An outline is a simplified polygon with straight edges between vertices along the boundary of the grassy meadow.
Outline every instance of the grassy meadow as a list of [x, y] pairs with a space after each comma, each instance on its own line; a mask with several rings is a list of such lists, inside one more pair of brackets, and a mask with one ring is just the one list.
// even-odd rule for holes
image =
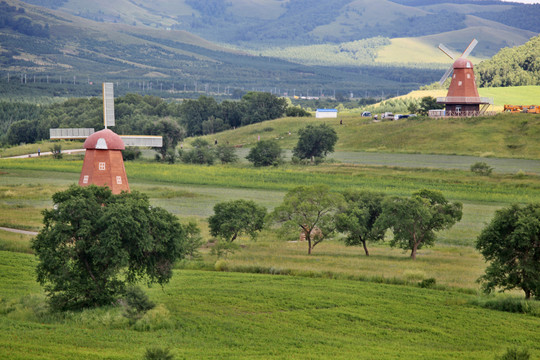
[[[490, 359], [503, 354], [509, 347], [528, 348], [533, 359], [540, 357], [540, 306], [531, 301], [529, 313], [514, 313], [485, 309], [481, 302], [523, 299], [519, 290], [487, 297], [481, 294], [476, 279], [483, 274], [486, 264], [474, 247], [476, 237], [497, 209], [515, 202], [540, 202], [540, 175], [536, 172], [495, 171], [491, 176], [476, 175], [467, 170], [448, 167], [443, 162], [470, 158], [448, 155], [462, 151], [468, 155], [477, 155], [484, 140], [484, 157], [509, 155], [507, 145], [521, 140], [525, 144], [500, 162], [504, 164], [528, 158], [539, 160], [540, 117], [520, 115], [471, 120], [386, 122], [374, 124], [351, 114], [343, 117], [345, 125], [333, 124], [339, 136], [338, 151], [352, 157], [353, 151], [401, 152], [399, 160], [408, 166], [361, 165], [335, 161], [315, 166], [285, 165], [260, 169], [247, 164], [205, 166], [156, 163], [145, 159], [125, 164], [131, 189], [147, 193], [153, 206], [161, 206], [178, 216], [182, 222], [195, 221], [200, 226], [205, 242], [211, 239], [206, 221], [216, 203], [240, 198], [250, 199], [270, 209], [280, 204], [287, 190], [299, 185], [328, 184], [335, 191], [358, 188], [405, 196], [422, 188], [438, 189], [450, 200], [464, 202], [463, 219], [450, 229], [439, 233], [435, 246], [419, 250], [417, 261], [411, 261], [407, 252], [389, 247], [387, 243], [368, 244], [371, 256], [367, 258], [360, 247], [345, 247], [339, 238], [322, 242], [307, 256], [307, 243], [297, 241], [298, 233], [282, 237], [271, 228], [263, 230], [255, 242], [241, 236], [237, 241], [241, 249], [220, 259], [211, 253], [212, 243], [207, 243], [200, 249], [201, 259], [179, 261], [170, 284], [145, 289], [157, 306], [135, 322], [129, 321], [118, 306], [59, 314], [48, 313], [43, 289], [34, 281], [36, 261], [30, 248], [31, 236], [0, 230], [0, 358], [19, 359], [141, 359], [148, 347], [170, 348], [176, 359]], [[78, 181], [83, 156], [67, 154], [61, 161], [48, 157], [0, 160], [0, 226], [36, 231], [42, 227], [42, 210], [52, 206], [51, 195]], [[254, 143], [259, 132], [262, 138], [278, 138], [283, 147], [290, 149], [296, 141], [296, 131], [307, 122], [316, 124], [320, 120], [286, 118], [215, 135], [220, 143]], [[444, 145], [439, 166], [429, 167], [414, 152], [437, 153]], [[439, 133], [438, 142], [421, 142], [423, 132]], [[460, 135], [466, 143], [450, 145], [446, 138]], [[428, 289], [420, 287], [422, 281], [436, 280]], [[399, 132], [402, 146], [391, 142]], [[372, 137], [384, 145], [374, 149]]]
[[[499, 114], [495, 116], [478, 118], [442, 119], [413, 118], [405, 121], [393, 121], [374, 123], [368, 118], [362, 118], [359, 113], [345, 113], [338, 114], [338, 119], [286, 118], [263, 122], [205, 137], [212, 142], [215, 138], [220, 143], [249, 147], [255, 144], [259, 136], [261, 140], [276, 139], [282, 148], [291, 149], [296, 145], [298, 130], [309, 124], [325, 123], [334, 128], [339, 138], [336, 148], [336, 152], [347, 151], [367, 151], [376, 152], [468, 155], [490, 157], [540, 159], [540, 114]], [[343, 126], [338, 123], [343, 120]]]

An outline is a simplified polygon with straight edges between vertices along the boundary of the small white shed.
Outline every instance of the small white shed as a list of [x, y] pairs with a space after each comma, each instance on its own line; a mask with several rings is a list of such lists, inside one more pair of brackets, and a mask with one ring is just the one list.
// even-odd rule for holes
[[338, 112], [338, 110], [336, 109], [317, 109], [316, 112], [316, 118], [337, 118]]

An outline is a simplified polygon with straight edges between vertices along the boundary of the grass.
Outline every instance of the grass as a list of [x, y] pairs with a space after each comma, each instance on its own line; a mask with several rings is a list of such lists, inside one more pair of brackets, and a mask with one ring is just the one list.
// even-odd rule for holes
[[[167, 165], [157, 163], [134, 162], [126, 164], [126, 170], [131, 182], [136, 181], [159, 184], [205, 186], [244, 189], [254, 189], [270, 191], [285, 191], [299, 185], [327, 184], [337, 191], [353, 188], [382, 191], [390, 195], [409, 195], [413, 192], [423, 188], [437, 189], [443, 192], [447, 198], [463, 201], [490, 202], [502, 203], [538, 201], [540, 197], [539, 177], [531, 174], [495, 174], [488, 177], [474, 174], [469, 171], [381, 167], [333, 164], [317, 166], [294, 166], [290, 165], [276, 168], [255, 168], [246, 165], [230, 166], [217, 165], [211, 166], [187, 165], [183, 164]], [[19, 179], [16, 175], [19, 170], [36, 170], [66, 172], [66, 178], [76, 182], [81, 168], [81, 161], [42, 159], [25, 159], [24, 161], [16, 160], [5, 160], [0, 163], [0, 171], [13, 171], [15, 175], [13, 179]], [[11, 182], [10, 176], [6, 176], [6, 181]]]
[[0, 229], [0, 251], [7, 251], [25, 253], [32, 253], [32, 250], [30, 248], [30, 242], [33, 236], [5, 231]]
[[[256, 143], [259, 135], [261, 140], [276, 139], [282, 148], [292, 149], [298, 140], [298, 130], [309, 124], [327, 123], [336, 131], [339, 139], [336, 145], [336, 151], [365, 151], [399, 153], [443, 154], [452, 155], [486, 156], [508, 158], [540, 159], [540, 115], [528, 114], [501, 114], [489, 117], [453, 119], [437, 119], [415, 118], [404, 121], [398, 121], [374, 123], [358, 114], [345, 114], [339, 114], [339, 119], [291, 118], [285, 118], [252, 125], [209, 136], [209, 140], [217, 139], [219, 143], [250, 147]], [[344, 125], [338, 125], [341, 118]], [[272, 131], [264, 130], [272, 127]]]
[[[9, 312], [0, 314], [0, 356], [12, 359], [98, 359], [105, 358], [126, 359], [141, 358], [148, 347], [169, 347], [177, 358], [264, 359], [270, 358], [289, 359], [393, 359], [397, 358], [462, 359], [491, 359], [512, 344], [529, 348], [533, 356], [540, 353], [538, 319], [530, 316], [489, 310], [470, 304], [475, 295], [402, 286], [333, 279], [177, 270], [170, 284], [162, 289], [158, 287], [147, 289], [151, 298], [169, 318], [154, 321], [154, 329], [127, 325], [115, 307], [69, 314], [61, 318], [38, 315], [40, 290], [33, 283], [32, 270], [35, 263], [30, 255], [1, 252], [0, 265], [3, 280], [0, 284], [5, 302], [13, 304]], [[18, 284], [5, 293], [3, 289], [11, 284]], [[27, 295], [33, 293], [37, 294], [33, 301]]]
[[[170, 348], [176, 358], [221, 359], [396, 359], [492, 359], [511, 346], [528, 347], [533, 357], [540, 354], [540, 325], [535, 308], [528, 314], [503, 312], [509, 305], [479, 297], [476, 279], [484, 272], [485, 262], [472, 246], [477, 235], [496, 209], [510, 202], [540, 199], [539, 177], [534, 175], [497, 174], [485, 177], [458, 170], [417, 169], [329, 164], [316, 167], [283, 166], [278, 168], [256, 169], [246, 165], [218, 166], [167, 165], [147, 162], [128, 162], [126, 166], [131, 188], [149, 194], [152, 205], [162, 206], [176, 214], [184, 221], [195, 220], [201, 226], [204, 239], [210, 239], [206, 220], [216, 202], [240, 198], [251, 199], [271, 209], [280, 203], [286, 190], [301, 183], [324, 182], [339, 190], [354, 186], [404, 195], [425, 186], [442, 190], [447, 197], [465, 200], [463, 220], [451, 229], [441, 233], [435, 247], [420, 249], [417, 261], [410, 261], [408, 252], [390, 248], [385, 244], [369, 244], [371, 256], [367, 258], [360, 247], [346, 247], [336, 240], [322, 242], [309, 257], [305, 242], [288, 242], [266, 229], [255, 243], [240, 237], [241, 250], [219, 261], [204, 247], [202, 260], [182, 263], [177, 266], [170, 285], [145, 289], [158, 307], [133, 325], [126, 320], [120, 308], [110, 307], [63, 314], [49, 314], [46, 310], [43, 290], [35, 281], [36, 259], [30, 253], [28, 236], [0, 231], [0, 358], [21, 359], [125, 359], [142, 358], [147, 348]], [[41, 209], [51, 206], [50, 195], [78, 180], [81, 164], [80, 157], [67, 157], [62, 160], [45, 159], [0, 160], [0, 219], [15, 227], [37, 229], [41, 226]], [[421, 289], [417, 283], [434, 278], [437, 283], [430, 289]], [[523, 297], [517, 290], [512, 296]]]
[[39, 148], [43, 152], [49, 152], [55, 144], [59, 144], [62, 146], [62, 150], [75, 149], [81, 149], [83, 142], [79, 141], [58, 140], [52, 141], [48, 140], [44, 140], [34, 144], [28, 144], [5, 148], [0, 148], [0, 158], [4, 157], [8, 157], [29, 154], [33, 154], [37, 153]]

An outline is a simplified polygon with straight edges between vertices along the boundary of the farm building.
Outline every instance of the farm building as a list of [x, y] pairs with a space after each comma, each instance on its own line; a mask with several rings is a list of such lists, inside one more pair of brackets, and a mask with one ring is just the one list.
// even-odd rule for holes
[[336, 109], [317, 109], [316, 112], [316, 118], [337, 118], [338, 110]]

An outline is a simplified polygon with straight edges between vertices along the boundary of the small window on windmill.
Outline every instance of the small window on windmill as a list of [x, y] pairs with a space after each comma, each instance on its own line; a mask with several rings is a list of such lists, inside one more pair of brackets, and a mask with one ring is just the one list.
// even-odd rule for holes
[[120, 176], [116, 176], [116, 181], [118, 185], [121, 185], [122, 183], [122, 177]]
[[458, 84], [458, 86], [462, 86], [462, 81], [459, 81]]
[[104, 162], [99, 162], [99, 170], [104, 171], [106, 170], [106, 163]]
[[456, 78], [456, 74], [453, 74], [453, 78]]
[[470, 79], [471, 78], [470, 74], [467, 74], [467, 79]]
[[86, 174], [83, 178], [83, 184], [87, 184], [89, 179], [89, 176], [87, 175]]

